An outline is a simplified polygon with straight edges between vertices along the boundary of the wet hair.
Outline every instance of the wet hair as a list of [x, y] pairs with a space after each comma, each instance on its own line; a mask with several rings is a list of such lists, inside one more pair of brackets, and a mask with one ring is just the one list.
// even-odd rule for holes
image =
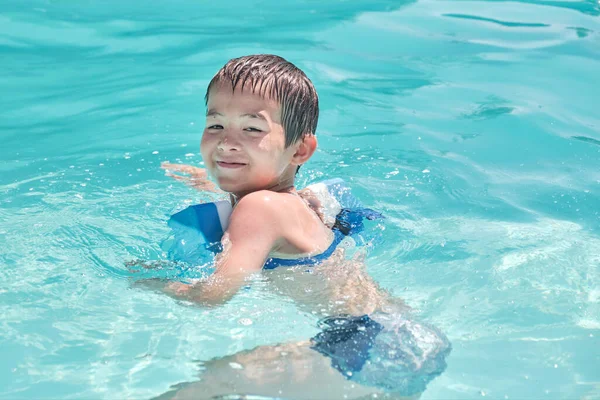
[[285, 134], [285, 146], [287, 147], [297, 142], [306, 134], [315, 134], [319, 115], [318, 96], [312, 83], [303, 71], [281, 57], [274, 55], [262, 54], [260, 55], [251, 55], [232, 59], [223, 66], [212, 79], [208, 86], [205, 98], [206, 104], [208, 104], [210, 90], [216, 86], [224, 84], [231, 85], [233, 90], [238, 89], [242, 90], [249, 89], [254, 93], [278, 102], [281, 108], [281, 121]]

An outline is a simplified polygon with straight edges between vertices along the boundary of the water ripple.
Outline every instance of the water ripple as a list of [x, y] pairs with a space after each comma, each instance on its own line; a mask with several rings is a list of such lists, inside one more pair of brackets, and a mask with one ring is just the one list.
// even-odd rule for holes
[[552, 25], [541, 23], [531, 23], [517, 22], [503, 21], [491, 18], [481, 17], [473, 15], [463, 14], [455, 14], [449, 13], [447, 14], [443, 14], [444, 17], [456, 18], [460, 18], [470, 20], [486, 22], [497, 24], [501, 26], [512, 28], [513, 27], [529, 27], [533, 28], [548, 27]]

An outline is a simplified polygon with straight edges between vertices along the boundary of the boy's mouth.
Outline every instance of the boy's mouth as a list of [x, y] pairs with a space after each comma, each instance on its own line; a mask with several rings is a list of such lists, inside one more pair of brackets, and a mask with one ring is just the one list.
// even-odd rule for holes
[[245, 163], [235, 162], [216, 161], [216, 164], [220, 167], [222, 168], [233, 169], [244, 167], [246, 165]]

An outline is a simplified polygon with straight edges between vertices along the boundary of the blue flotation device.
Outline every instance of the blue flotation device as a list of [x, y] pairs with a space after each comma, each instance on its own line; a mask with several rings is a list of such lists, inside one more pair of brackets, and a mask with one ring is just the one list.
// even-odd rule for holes
[[[232, 208], [231, 203], [227, 200], [193, 205], [169, 217], [168, 225], [172, 230], [172, 237], [161, 246], [167, 251], [169, 260], [181, 262], [198, 266], [204, 266], [212, 262], [215, 254], [222, 250], [221, 239], [228, 226]], [[342, 232], [343, 236], [348, 236], [353, 238], [357, 245], [363, 245], [374, 239], [373, 235], [365, 234], [364, 229], [363, 219], [371, 219], [384, 218], [380, 213], [363, 207], [357, 199], [351, 194], [349, 189], [341, 179], [331, 179], [307, 186], [314, 192], [322, 195], [331, 196], [323, 207], [338, 207], [339, 209], [333, 230]]]

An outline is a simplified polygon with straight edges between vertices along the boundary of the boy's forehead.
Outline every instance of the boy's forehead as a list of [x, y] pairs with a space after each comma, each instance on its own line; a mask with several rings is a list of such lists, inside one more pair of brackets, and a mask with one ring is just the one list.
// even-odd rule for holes
[[240, 106], [252, 109], [251, 111], [256, 112], [265, 109], [278, 115], [281, 115], [281, 107], [279, 102], [268, 95], [268, 93], [259, 93], [258, 90], [253, 90], [251, 86], [245, 85], [244, 89], [238, 88], [232, 89], [231, 85], [219, 84], [211, 88], [208, 94], [207, 108], [210, 109], [221, 107]]

